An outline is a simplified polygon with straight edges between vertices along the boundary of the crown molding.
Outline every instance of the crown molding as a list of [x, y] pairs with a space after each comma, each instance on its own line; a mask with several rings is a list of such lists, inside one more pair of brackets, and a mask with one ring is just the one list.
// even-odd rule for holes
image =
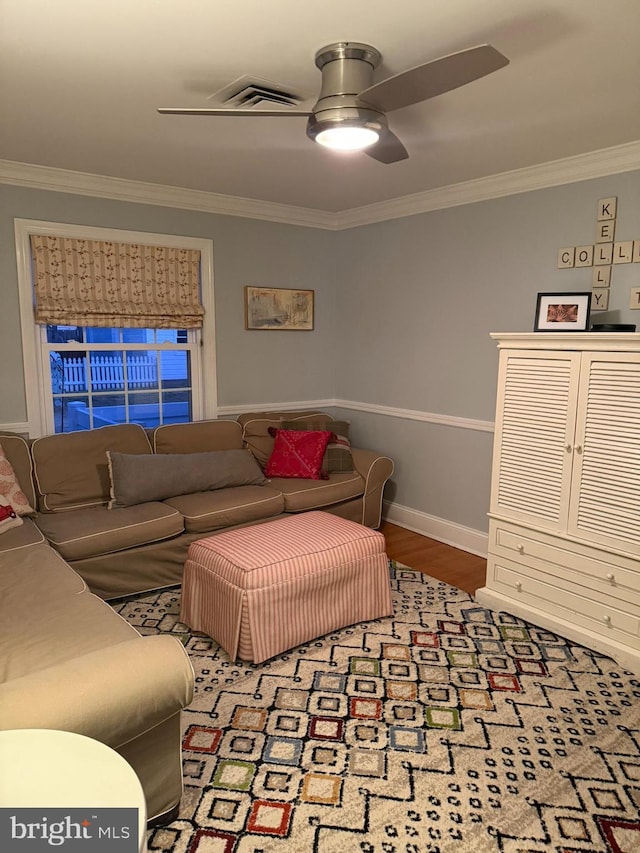
[[122, 201], [146, 204], [232, 216], [270, 221], [301, 226], [334, 230], [334, 220], [335, 214], [319, 210], [219, 194], [198, 190], [174, 187], [113, 177], [5, 160], [0, 160], [0, 183]]
[[336, 213], [308, 208], [118, 178], [0, 159], [0, 183], [68, 193], [255, 219], [329, 230], [342, 230], [428, 212], [640, 169], [640, 140], [621, 145], [417, 193]]
[[340, 230], [413, 215], [576, 182], [640, 169], [640, 139], [626, 144], [510, 171], [414, 194], [387, 201], [352, 209], [336, 214], [337, 226]]

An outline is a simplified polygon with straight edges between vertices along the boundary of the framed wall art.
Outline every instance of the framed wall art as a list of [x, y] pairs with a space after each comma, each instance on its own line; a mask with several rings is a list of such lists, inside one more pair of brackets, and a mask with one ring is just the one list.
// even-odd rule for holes
[[548, 293], [542, 292], [537, 294], [537, 299], [534, 331], [566, 332], [575, 331], [588, 331], [591, 300], [591, 292], [563, 293]]
[[314, 330], [314, 290], [245, 286], [245, 330], [296, 330], [301, 331]]

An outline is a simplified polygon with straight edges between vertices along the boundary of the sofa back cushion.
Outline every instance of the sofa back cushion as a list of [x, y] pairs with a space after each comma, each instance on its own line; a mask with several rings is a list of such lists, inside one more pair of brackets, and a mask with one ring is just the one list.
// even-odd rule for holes
[[[14, 501], [14, 508], [19, 515], [27, 515], [32, 513], [36, 506], [36, 497], [34, 485], [32, 461], [28, 441], [19, 434], [0, 432], [0, 446], [3, 450], [1, 455], [7, 460], [12, 470], [20, 491], [26, 500], [26, 504], [22, 499], [15, 501], [15, 492], [11, 493], [7, 480], [0, 479], [0, 492]], [[11, 478], [11, 474], [7, 471], [7, 477]]]
[[153, 432], [152, 443], [155, 453], [187, 453], [242, 449], [243, 445], [241, 426], [234, 421], [218, 420], [206, 420], [187, 423], [178, 423], [159, 426]]
[[107, 450], [136, 454], [150, 454], [152, 450], [145, 430], [138, 424], [122, 424], [83, 431], [52, 435], [33, 440], [31, 448], [38, 499], [38, 509], [42, 512], [56, 512], [91, 506], [106, 505], [110, 499], [110, 481], [107, 456]]
[[263, 467], [266, 465], [274, 449], [274, 436], [269, 432], [270, 428], [276, 429], [280, 428], [284, 419], [292, 425], [297, 421], [313, 421], [318, 424], [317, 429], [326, 429], [331, 430], [332, 417], [326, 413], [315, 411], [296, 411], [292, 412], [253, 412], [240, 415], [237, 419], [242, 428], [242, 433], [245, 444]]

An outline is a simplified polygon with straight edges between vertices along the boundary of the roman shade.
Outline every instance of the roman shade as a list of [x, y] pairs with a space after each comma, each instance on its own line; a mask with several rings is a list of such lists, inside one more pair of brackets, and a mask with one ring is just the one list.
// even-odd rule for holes
[[200, 298], [200, 251], [190, 249], [53, 236], [31, 235], [35, 301], [35, 321], [40, 324], [144, 328], [194, 328], [202, 326], [204, 310]]

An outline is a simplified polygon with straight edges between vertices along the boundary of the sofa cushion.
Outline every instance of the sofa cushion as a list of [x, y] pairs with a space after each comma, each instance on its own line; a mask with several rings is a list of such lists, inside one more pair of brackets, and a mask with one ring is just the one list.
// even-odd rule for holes
[[158, 501], [175, 496], [237, 486], [266, 484], [266, 479], [256, 460], [246, 448], [195, 453], [129, 454], [107, 451], [111, 488], [111, 500], [108, 507], [125, 507], [152, 501]]
[[282, 492], [286, 512], [297, 512], [323, 508], [332, 504], [354, 499], [363, 495], [365, 487], [365, 481], [357, 472], [347, 474], [331, 474], [328, 480], [319, 482], [315, 480], [275, 478], [271, 479], [271, 488], [277, 489]]
[[57, 572], [53, 572], [47, 583], [45, 572], [38, 577], [40, 584], [31, 591], [23, 584], [23, 596], [20, 607], [5, 612], [3, 625], [5, 629], [0, 638], [0, 682], [27, 675], [31, 672], [43, 670], [60, 662], [77, 658], [86, 653], [138, 637], [138, 632], [101, 600], [87, 591], [72, 595], [67, 592], [63, 595], [56, 594]]
[[12, 507], [16, 514], [20, 516], [33, 514], [34, 509], [31, 505], [27, 496], [23, 490], [16, 471], [5, 449], [4, 445], [9, 443], [9, 439], [2, 437], [0, 440], [0, 493]]
[[107, 460], [107, 450], [136, 454], [152, 454], [151, 444], [144, 429], [139, 424], [120, 424], [89, 430], [48, 436], [34, 440], [31, 447], [34, 466], [35, 481], [39, 495], [38, 508], [40, 512], [59, 512], [86, 507], [106, 505], [110, 497], [110, 483]]
[[265, 473], [267, 477], [306, 478], [315, 480], [328, 478], [328, 474], [321, 469], [325, 451], [332, 434], [329, 430], [291, 430], [275, 429], [274, 447], [265, 467]]
[[236, 421], [216, 420], [187, 422], [157, 426], [152, 434], [152, 445], [156, 453], [188, 453], [221, 450], [241, 449], [243, 445], [241, 426]]
[[274, 444], [274, 438], [269, 432], [269, 428], [279, 428], [283, 419], [292, 422], [299, 420], [308, 420], [312, 418], [321, 422], [326, 419], [326, 429], [330, 429], [331, 416], [317, 411], [303, 411], [301, 412], [270, 412], [246, 413], [241, 415], [236, 419], [242, 428], [243, 440], [261, 465], [265, 466], [273, 450]]
[[[2, 558], [4, 554], [21, 550], [39, 544], [45, 543], [45, 538], [40, 530], [30, 518], [24, 518], [22, 525], [7, 532], [0, 539], [0, 567], [2, 564]], [[18, 555], [14, 554], [11, 558], [13, 566], [15, 563], [15, 559], [19, 556], [22, 562], [22, 554]]]
[[173, 537], [184, 531], [182, 516], [175, 509], [160, 502], [150, 502], [135, 506], [110, 510], [105, 507], [90, 507], [70, 513], [41, 513], [36, 516], [36, 522], [48, 540], [64, 558], [70, 561], [79, 560], [111, 553]]
[[23, 543], [19, 553], [0, 551], [0, 594], [3, 615], [13, 614], [16, 610], [30, 618], [35, 599], [46, 600], [48, 607], [54, 606], [57, 601], [87, 590], [87, 584], [46, 541], [33, 522], [27, 520], [20, 530], [30, 529], [39, 535], [39, 539], [33, 538], [29, 544]]
[[321, 419], [315, 419], [292, 421], [282, 420], [280, 428], [287, 430], [314, 430], [331, 429], [332, 436], [326, 448], [321, 468], [328, 473], [348, 473], [354, 470], [353, 458], [350, 447], [349, 435], [350, 423], [346, 421], [329, 420], [328, 424], [326, 418]]
[[198, 493], [171, 498], [164, 502], [174, 508], [183, 516], [186, 531], [204, 533], [225, 527], [245, 524], [278, 515], [284, 511], [284, 500], [281, 492], [268, 486], [242, 486], [215, 491]]

